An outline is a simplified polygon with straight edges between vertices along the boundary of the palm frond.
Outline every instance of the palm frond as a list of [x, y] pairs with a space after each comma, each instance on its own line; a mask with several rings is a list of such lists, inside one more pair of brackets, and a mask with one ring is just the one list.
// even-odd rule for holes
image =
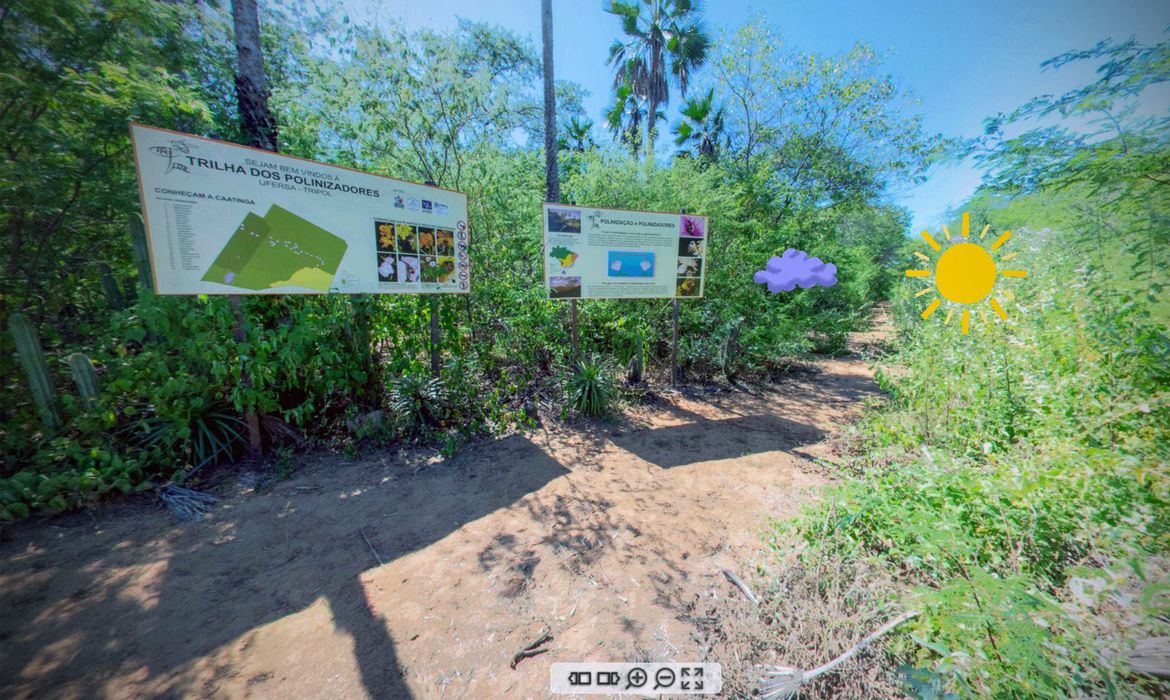
[[651, 105], [646, 114], [650, 128], [659, 119], [657, 106], [670, 104], [670, 84], [677, 84], [685, 100], [694, 73], [706, 60], [711, 41], [701, 19], [701, 6], [699, 0], [643, 0], [639, 2], [610, 0], [605, 10], [619, 18], [624, 39], [618, 39], [611, 45], [608, 63], [614, 70], [614, 90], [629, 84], [636, 95]]

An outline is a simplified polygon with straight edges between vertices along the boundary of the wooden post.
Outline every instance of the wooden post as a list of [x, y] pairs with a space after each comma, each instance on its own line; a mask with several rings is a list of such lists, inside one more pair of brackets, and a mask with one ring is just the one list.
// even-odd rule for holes
[[578, 324], [578, 312], [576, 299], [571, 299], [571, 336], [574, 359], [579, 359], [580, 355], [579, 347]]
[[679, 299], [676, 295], [673, 301], [673, 330], [671, 360], [671, 385], [676, 386], [678, 379], [677, 356], [678, 352], [679, 330], [679, 316], [680, 304]]
[[[439, 300], [437, 294], [431, 294], [429, 306], [430, 354], [431, 375], [436, 378], [440, 376], [442, 364], [440, 349]], [[437, 186], [433, 180], [426, 180], [424, 184], [431, 186]]]
[[[237, 68], [235, 82], [238, 109], [243, 133], [247, 135], [252, 146], [274, 152], [279, 152], [277, 127], [268, 105], [269, 93], [261, 44], [257, 0], [233, 0], [231, 4], [237, 54]], [[255, 406], [249, 406], [245, 414], [249, 441], [248, 452], [251, 457], [261, 457], [262, 449], [259, 421]], [[235, 341], [240, 344], [246, 341], [245, 321], [239, 295], [230, 295], [229, 299], [235, 318]], [[247, 355], [241, 353], [241, 381], [246, 388], [252, 388]]]
[[268, 86], [261, 41], [258, 4], [257, 0], [231, 0], [237, 55], [237, 67], [235, 83], [238, 109], [242, 130], [249, 138], [251, 145], [264, 150], [278, 152], [278, 129], [268, 103], [270, 92]]
[[[251, 458], [259, 458], [262, 454], [262, 445], [258, 414], [255, 407], [251, 406], [245, 411], [245, 421], [248, 432], [248, 453]], [[235, 322], [234, 331], [234, 340], [238, 346], [246, 342], [245, 318], [242, 309], [242, 300], [241, 295], [229, 295], [229, 300], [233, 313]], [[248, 357], [247, 353], [241, 353], [240, 359], [241, 365], [241, 382], [246, 389], [252, 389], [252, 384], [248, 364]]]
[[431, 372], [434, 377], [439, 377], [441, 370], [440, 339], [439, 312], [439, 300], [437, 294], [432, 294], [430, 301], [430, 354]]

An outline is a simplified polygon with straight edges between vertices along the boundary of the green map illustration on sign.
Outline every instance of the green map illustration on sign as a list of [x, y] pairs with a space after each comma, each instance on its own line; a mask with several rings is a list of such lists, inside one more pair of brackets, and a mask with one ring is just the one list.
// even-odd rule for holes
[[293, 285], [327, 292], [348, 246], [343, 239], [277, 205], [272, 205], [264, 217], [249, 212], [202, 279], [251, 290], [265, 289]]
[[578, 254], [563, 246], [556, 246], [550, 252], [550, 256], [560, 262], [563, 268], [567, 269], [573, 266], [578, 257]]

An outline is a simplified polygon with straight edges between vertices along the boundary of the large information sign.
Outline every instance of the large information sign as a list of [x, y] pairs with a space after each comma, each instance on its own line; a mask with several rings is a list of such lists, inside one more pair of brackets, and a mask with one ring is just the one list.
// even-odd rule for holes
[[464, 193], [408, 182], [168, 130], [131, 123], [131, 132], [154, 281], [159, 294], [443, 293], [469, 291], [467, 199]]
[[703, 296], [707, 256], [708, 220], [705, 216], [544, 204], [544, 265], [546, 285], [550, 298], [634, 298], [699, 297]]

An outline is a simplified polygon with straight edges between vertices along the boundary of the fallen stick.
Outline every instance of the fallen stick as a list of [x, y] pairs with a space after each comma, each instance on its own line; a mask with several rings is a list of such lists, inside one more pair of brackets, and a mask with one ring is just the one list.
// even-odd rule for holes
[[777, 666], [763, 666], [768, 670], [760, 681], [760, 697], [764, 700], [786, 700], [794, 695], [802, 685], [834, 669], [857, 654], [863, 648], [904, 622], [918, 615], [919, 611], [910, 611], [902, 614], [886, 623], [880, 628], [851, 647], [842, 654], [823, 665], [809, 671], [797, 668]]
[[377, 561], [380, 566], [385, 564], [382, 559], [370, 541], [367, 537], [362, 529], [359, 529], [359, 532]]
[[526, 658], [532, 657], [549, 651], [549, 649], [540, 647], [548, 642], [553, 640], [553, 636], [547, 631], [536, 641], [532, 643], [514, 655], [510, 665], [511, 669], [515, 669], [520, 661]]
[[723, 569], [722, 572], [728, 580], [742, 591], [745, 595], [753, 604], [758, 606], [760, 604], [757, 598], [746, 584], [733, 572], [728, 569]]

